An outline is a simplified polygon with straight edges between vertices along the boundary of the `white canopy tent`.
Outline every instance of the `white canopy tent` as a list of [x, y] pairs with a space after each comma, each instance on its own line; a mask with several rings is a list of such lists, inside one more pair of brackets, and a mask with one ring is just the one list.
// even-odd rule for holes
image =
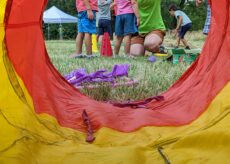
[[77, 18], [68, 14], [65, 13], [56, 7], [54, 6], [53, 5], [50, 9], [46, 10], [43, 14], [43, 19], [44, 23], [47, 23], [48, 25], [48, 40], [50, 37], [50, 33], [49, 24], [59, 24], [59, 37], [61, 41], [63, 39], [62, 24], [65, 23], [77, 23]]

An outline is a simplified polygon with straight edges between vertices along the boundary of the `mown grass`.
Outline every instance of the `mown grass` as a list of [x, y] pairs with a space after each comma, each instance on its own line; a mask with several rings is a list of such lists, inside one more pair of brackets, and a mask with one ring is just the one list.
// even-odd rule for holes
[[[67, 56], [75, 51], [75, 41], [47, 41], [46, 43], [49, 55], [53, 63], [60, 73], [64, 75], [76, 69], [82, 68], [86, 68], [88, 72], [92, 72], [101, 69], [106, 69], [110, 71], [115, 64], [130, 64], [130, 69], [129, 76], [139, 81], [139, 84], [137, 86], [123, 87], [112, 88], [110, 85], [102, 84], [99, 88], [95, 89], [82, 89], [81, 91], [85, 94], [97, 100], [102, 101], [119, 101], [134, 100], [143, 99], [154, 95], [158, 95], [167, 90], [184, 72], [189, 66], [188, 64], [183, 64], [173, 65], [172, 63], [159, 60], [155, 63], [151, 63], [147, 61], [147, 57], [139, 57], [135, 59], [123, 58], [106, 58], [82, 59], [72, 59]], [[188, 34], [188, 36], [190, 43], [193, 48], [199, 48], [203, 45], [204, 38], [200, 32], [195, 32]], [[165, 46], [172, 46], [175, 41], [172, 35], [168, 35], [165, 40]]]

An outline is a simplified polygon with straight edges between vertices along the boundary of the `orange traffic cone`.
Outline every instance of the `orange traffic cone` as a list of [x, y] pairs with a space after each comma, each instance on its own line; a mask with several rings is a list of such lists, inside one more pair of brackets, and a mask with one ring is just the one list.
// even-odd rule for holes
[[113, 55], [112, 49], [110, 41], [110, 37], [108, 32], [104, 33], [102, 41], [101, 51], [100, 49], [101, 56], [106, 57], [112, 57]]

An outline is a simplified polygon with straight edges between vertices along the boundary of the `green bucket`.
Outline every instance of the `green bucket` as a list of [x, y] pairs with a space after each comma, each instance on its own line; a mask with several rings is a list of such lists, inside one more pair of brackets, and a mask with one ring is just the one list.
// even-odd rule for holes
[[177, 64], [184, 61], [184, 56], [186, 55], [182, 54], [173, 54], [173, 64]]
[[185, 57], [186, 53], [184, 49], [172, 49], [171, 52], [172, 52], [173, 60], [173, 64], [178, 64], [179, 62], [183, 62]]
[[181, 62], [189, 63], [190, 64], [196, 60], [196, 59], [199, 55], [199, 53], [185, 53], [187, 52], [183, 49], [172, 49], [171, 51], [173, 58], [173, 64], [177, 64]]
[[192, 54], [186, 54], [184, 60], [184, 62], [188, 63], [192, 63], [196, 60], [199, 55], [200, 54], [196, 54], [190, 53]]

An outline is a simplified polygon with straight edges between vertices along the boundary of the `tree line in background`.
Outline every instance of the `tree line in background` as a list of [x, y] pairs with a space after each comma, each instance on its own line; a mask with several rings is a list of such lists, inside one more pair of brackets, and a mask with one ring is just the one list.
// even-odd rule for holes
[[[180, 0], [182, 1], [176, 0], [162, 0], [162, 16], [164, 20], [167, 30], [174, 29], [176, 25], [176, 21], [175, 18], [174, 18], [169, 15], [168, 9], [169, 5], [173, 3], [177, 4], [180, 9], [184, 11], [190, 18], [192, 20], [193, 24], [192, 30], [201, 30], [203, 27], [206, 16], [206, 7], [205, 5], [201, 7], [197, 8], [194, 1], [190, 1]], [[75, 0], [49, 0], [46, 9], [48, 9], [53, 6], [55, 6], [67, 13], [76, 17], [77, 17], [77, 11], [75, 5]], [[77, 24], [63, 24], [63, 29], [62, 27], [63, 33], [63, 38], [66, 39], [75, 39], [75, 38], [77, 34]], [[57, 24], [51, 24], [50, 27], [50, 39], [59, 39], [59, 25]], [[43, 29], [45, 37], [46, 39], [48, 36], [48, 25], [44, 23]]]

